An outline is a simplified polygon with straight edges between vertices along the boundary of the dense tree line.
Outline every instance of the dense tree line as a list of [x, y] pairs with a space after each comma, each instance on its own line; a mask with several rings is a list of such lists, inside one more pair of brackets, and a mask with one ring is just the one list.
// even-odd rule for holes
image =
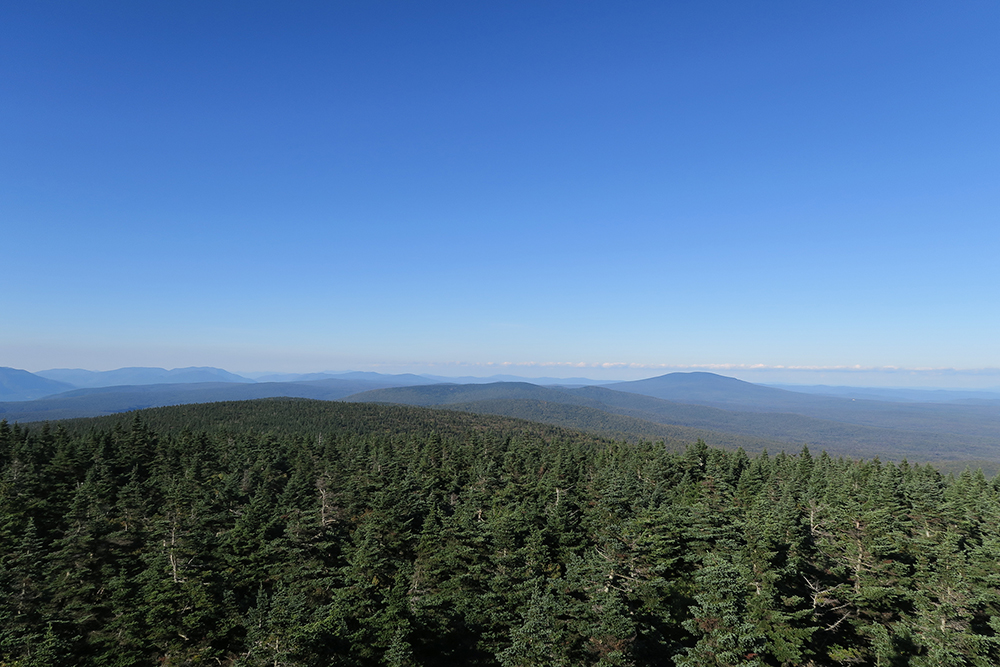
[[[122, 420], [29, 429], [0, 423], [0, 665], [567, 665], [1000, 665], [1000, 495], [996, 484], [975, 471], [946, 477], [928, 466], [836, 459], [823, 454], [756, 456], [694, 444], [677, 453], [653, 443], [625, 444], [524, 423], [477, 421], [478, 417], [378, 406], [337, 406], [342, 418], [317, 431], [308, 404], [249, 404], [167, 410]], [[274, 428], [275, 409], [296, 427]], [[176, 428], [186, 413], [193, 429]]]

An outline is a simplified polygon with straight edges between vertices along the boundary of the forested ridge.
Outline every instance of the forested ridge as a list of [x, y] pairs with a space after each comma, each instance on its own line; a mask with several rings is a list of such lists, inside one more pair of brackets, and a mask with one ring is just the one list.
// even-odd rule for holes
[[980, 471], [945, 476], [929, 466], [862, 461], [809, 453], [750, 456], [694, 443], [677, 452], [655, 443], [626, 443], [518, 420], [412, 408], [285, 400], [188, 406], [29, 428], [0, 421], [0, 665], [679, 665], [1000, 665], [1000, 492]]

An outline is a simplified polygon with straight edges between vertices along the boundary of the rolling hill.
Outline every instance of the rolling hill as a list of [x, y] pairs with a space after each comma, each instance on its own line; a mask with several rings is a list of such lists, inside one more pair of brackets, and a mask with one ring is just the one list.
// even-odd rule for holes
[[23, 370], [7, 367], [0, 367], [0, 400], [11, 401], [29, 400], [69, 390], [73, 388], [71, 384], [39, 376]]
[[[74, 390], [29, 401], [0, 403], [0, 418], [19, 423], [111, 414], [148, 407], [279, 397], [385, 403], [444, 408], [527, 419], [627, 440], [650, 439], [674, 443], [702, 440], [719, 447], [797, 451], [805, 444], [840, 455], [939, 462], [981, 461], [990, 470], [1000, 463], [1000, 403], [987, 400], [926, 403], [886, 401], [803, 393], [756, 385], [709, 373], [675, 373], [640, 381], [597, 387], [541, 386], [527, 382], [414, 384], [426, 381], [419, 376], [398, 376], [373, 373], [344, 373], [335, 378], [292, 382], [212, 382], [129, 385]], [[55, 381], [22, 372], [33, 383], [51, 383]], [[207, 369], [180, 369], [193, 372]]]
[[382, 381], [327, 379], [308, 382], [278, 383], [200, 383], [121, 386], [74, 390], [30, 401], [0, 403], [0, 417], [11, 422], [28, 422], [99, 416], [139, 409], [182, 404], [245, 400], [261, 398], [282, 397], [308, 398], [322, 400], [335, 400], [355, 393], [386, 386]]
[[933, 403], [895, 402], [883, 400], [868, 400], [800, 393], [758, 385], [709, 373], [673, 373], [647, 380], [611, 385], [605, 388], [668, 400], [745, 412], [776, 413], [790, 413], [819, 419], [882, 429], [896, 429], [988, 439], [1000, 445], [1000, 402], [988, 401]]
[[733, 378], [706, 372], [678, 372], [641, 380], [605, 385], [605, 388], [617, 391], [644, 395], [666, 400], [746, 411], [789, 412], [817, 411], [840, 408], [845, 409], [852, 399], [814, 394], [801, 393], [759, 385]]
[[[495, 383], [487, 385], [445, 385], [381, 389], [350, 396], [343, 400], [443, 407], [492, 414], [503, 414], [608, 434], [634, 434], [642, 437], [683, 438], [685, 432], [723, 446], [737, 445], [755, 451], [764, 447], [798, 451], [805, 444], [838, 455], [953, 463], [970, 460], [1000, 462], [1000, 423], [995, 412], [982, 406], [953, 406], [873, 402], [877, 406], [863, 405], [854, 413], [851, 400], [803, 395], [806, 400], [782, 396], [787, 393], [736, 381], [729, 383], [717, 382], [714, 377], [695, 379], [702, 384], [701, 391], [693, 391], [695, 400], [756, 406], [757, 410], [738, 410], [666, 400], [642, 394], [619, 391], [607, 387], [563, 388], [540, 387], [524, 383]], [[796, 400], [802, 411], [843, 416], [871, 423], [824, 418], [788, 411]], [[657, 431], [653, 425], [688, 429], [684, 431]], [[997, 463], [985, 464], [986, 469], [996, 469]], [[723, 391], [727, 386], [735, 389], [731, 395]], [[675, 388], [671, 395], [681, 395]]]
[[759, 452], [764, 450], [777, 451], [788, 448], [786, 443], [770, 439], [662, 423], [622, 414], [617, 414], [596, 408], [578, 404], [551, 402], [537, 399], [511, 398], [454, 403], [438, 406], [451, 410], [462, 411], [484, 415], [494, 415], [518, 418], [592, 433], [616, 440], [632, 442], [647, 441], [663, 441], [671, 450], [680, 451], [687, 445], [700, 440], [711, 446], [732, 449], [741, 447], [750, 452]]

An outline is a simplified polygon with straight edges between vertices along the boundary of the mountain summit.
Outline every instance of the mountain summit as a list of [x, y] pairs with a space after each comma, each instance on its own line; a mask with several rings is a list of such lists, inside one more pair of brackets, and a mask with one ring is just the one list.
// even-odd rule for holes
[[792, 412], [808, 408], [827, 407], [849, 403], [851, 399], [804, 394], [760, 385], [708, 372], [676, 372], [656, 377], [634, 381], [605, 385], [607, 389], [650, 396], [666, 400], [725, 408], [769, 412], [786, 410]]
[[7, 401], [27, 401], [70, 390], [74, 388], [71, 384], [39, 376], [24, 370], [7, 367], [0, 367], [0, 400]]

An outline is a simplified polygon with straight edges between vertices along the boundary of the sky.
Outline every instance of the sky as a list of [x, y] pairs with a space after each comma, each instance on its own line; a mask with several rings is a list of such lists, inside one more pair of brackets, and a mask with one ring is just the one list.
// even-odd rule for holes
[[0, 233], [3, 269], [0, 365], [26, 369], [215, 366], [237, 372], [345, 370], [634, 379], [677, 370], [707, 370], [752, 380], [868, 386], [1000, 387], [1000, 4], [994, 2], [454, 2], [58, 2], [0, 3]]

